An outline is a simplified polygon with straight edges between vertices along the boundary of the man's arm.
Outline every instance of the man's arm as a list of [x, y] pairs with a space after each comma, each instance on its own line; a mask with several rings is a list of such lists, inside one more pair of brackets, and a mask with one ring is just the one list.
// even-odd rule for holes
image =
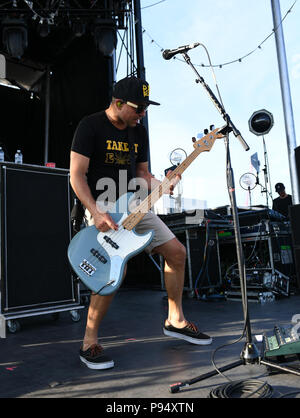
[[100, 211], [97, 207], [96, 202], [92, 194], [87, 182], [86, 174], [88, 170], [89, 164], [90, 159], [78, 153], [71, 151], [70, 164], [70, 182], [73, 189], [75, 193], [84, 206], [88, 209], [92, 216], [94, 220], [96, 228], [103, 232], [105, 232], [110, 229], [114, 229], [117, 230], [117, 226], [110, 216], [109, 214]]
[[[143, 163], [138, 163], [136, 166], [136, 176], [142, 178], [147, 181], [148, 189], [153, 189], [161, 184], [161, 183], [162, 182], [157, 179], [149, 172], [148, 167], [148, 162], [141, 162]], [[168, 193], [172, 195], [173, 193], [174, 188], [181, 178], [181, 176], [177, 175], [176, 180], [172, 180], [172, 183], [170, 184], [170, 188]], [[171, 171], [170, 171], [166, 174], [168, 175]]]
[[140, 163], [137, 163], [136, 168], [136, 176], [142, 178], [147, 182], [148, 188], [149, 189], [154, 188], [161, 183], [159, 180], [155, 179], [155, 177], [149, 172], [148, 167], [148, 162], [144, 162]]

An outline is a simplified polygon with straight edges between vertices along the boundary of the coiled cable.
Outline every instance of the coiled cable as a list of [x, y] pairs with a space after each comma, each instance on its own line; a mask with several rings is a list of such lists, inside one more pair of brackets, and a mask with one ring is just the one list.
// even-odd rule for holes
[[232, 382], [227, 383], [216, 388], [211, 391], [208, 397], [211, 398], [251, 398], [249, 397], [258, 398], [271, 398], [273, 394], [273, 388], [268, 383], [253, 379], [249, 379], [247, 380], [243, 380]]

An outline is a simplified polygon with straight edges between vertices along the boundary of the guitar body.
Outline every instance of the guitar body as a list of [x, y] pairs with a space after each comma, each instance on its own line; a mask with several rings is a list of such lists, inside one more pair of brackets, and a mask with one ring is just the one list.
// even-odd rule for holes
[[122, 224], [129, 214], [129, 210], [128, 206], [133, 194], [128, 192], [118, 200], [113, 208], [109, 213], [112, 218], [119, 226], [119, 231], [110, 230], [106, 232], [101, 232], [94, 226], [90, 226], [83, 229], [74, 236], [68, 248], [68, 255], [69, 261], [73, 269], [81, 281], [92, 291], [101, 295], [108, 295], [116, 291], [121, 286], [125, 266], [129, 259], [141, 252], [151, 242], [154, 232], [151, 230], [144, 234], [137, 234], [134, 228], [130, 230], [125, 229]]

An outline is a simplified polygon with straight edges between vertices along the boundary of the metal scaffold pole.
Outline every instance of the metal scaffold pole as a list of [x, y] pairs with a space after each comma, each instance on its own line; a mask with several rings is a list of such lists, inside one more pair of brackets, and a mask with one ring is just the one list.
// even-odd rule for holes
[[[134, 6], [135, 31], [136, 44], [137, 64], [137, 77], [142, 78], [140, 79], [146, 80], [146, 72], [144, 64], [143, 40], [142, 29], [141, 11], [140, 0], [133, 0]], [[142, 122], [148, 132], [148, 115], [146, 114]], [[148, 157], [149, 167], [149, 171], [151, 171], [150, 151]]]
[[294, 205], [299, 203], [299, 187], [296, 164], [295, 153], [295, 148], [297, 147], [294, 122], [292, 103], [286, 55], [280, 7], [280, 3], [279, 0], [271, 0], [273, 18], [275, 35], [279, 70], [282, 97], [284, 114], [287, 143], [289, 161], [291, 184]]

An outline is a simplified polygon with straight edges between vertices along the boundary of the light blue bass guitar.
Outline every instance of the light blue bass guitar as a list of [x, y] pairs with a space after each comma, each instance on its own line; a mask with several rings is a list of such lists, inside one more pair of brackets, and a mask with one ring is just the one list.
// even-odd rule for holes
[[125, 194], [116, 202], [114, 207], [109, 212], [112, 218], [119, 226], [118, 231], [112, 230], [105, 232], [101, 232], [94, 226], [87, 227], [78, 232], [71, 241], [68, 250], [68, 255], [69, 261], [73, 269], [79, 278], [90, 290], [101, 295], [107, 295], [113, 293], [120, 287], [125, 267], [129, 259], [141, 252], [149, 245], [153, 237], [153, 231], [151, 230], [144, 234], [137, 234], [134, 228], [162, 195], [168, 192], [170, 185], [177, 175], [181, 175], [196, 157], [203, 151], [210, 151], [216, 139], [223, 137], [222, 128], [214, 130], [198, 141], [194, 143], [195, 150], [173, 171], [162, 182], [159, 186], [155, 188], [141, 204], [130, 211], [130, 199], [131, 201], [134, 193], [129, 193]]

